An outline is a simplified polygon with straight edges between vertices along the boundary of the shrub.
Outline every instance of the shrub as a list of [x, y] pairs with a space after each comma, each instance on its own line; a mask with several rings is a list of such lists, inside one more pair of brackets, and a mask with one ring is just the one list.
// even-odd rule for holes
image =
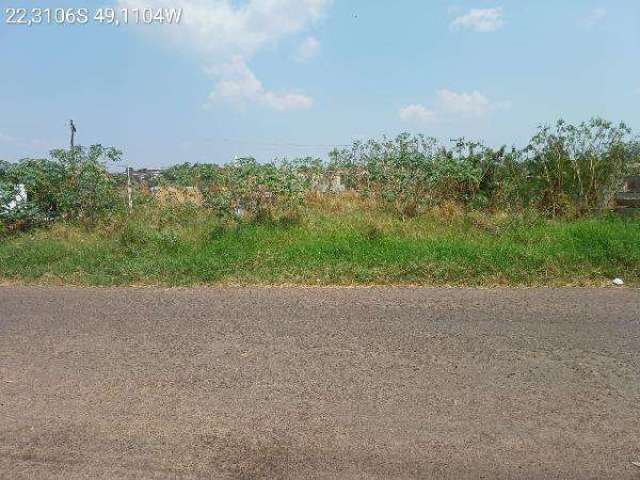
[[637, 159], [634, 145], [629, 138], [631, 131], [624, 124], [616, 125], [604, 120], [596, 118], [576, 126], [560, 121], [556, 124], [555, 128], [541, 127], [524, 151], [526, 169], [530, 185], [529, 194], [540, 209], [548, 214], [559, 215], [566, 214], [572, 211], [579, 215], [606, 206], [611, 197], [620, 186], [623, 177], [629, 173]]
[[[615, 125], [600, 118], [575, 126], [560, 120], [554, 127], [541, 127], [524, 149], [502, 147], [495, 149], [462, 138], [444, 146], [433, 138], [405, 133], [395, 138], [353, 143], [351, 147], [331, 152], [328, 164], [312, 157], [261, 164], [252, 158], [239, 159], [225, 166], [185, 163], [166, 169], [161, 176], [165, 191], [155, 196], [134, 191], [137, 211], [157, 208], [167, 192], [195, 204], [188, 207], [200, 211], [201, 203], [213, 209], [230, 224], [242, 219], [286, 225], [297, 221], [305, 192], [330, 190], [336, 176], [340, 177], [342, 185], [356, 195], [391, 208], [403, 218], [415, 216], [430, 208], [459, 211], [480, 210], [509, 210], [517, 213], [534, 209], [545, 215], [580, 216], [604, 207], [619, 188], [625, 175], [640, 172], [640, 142], [630, 137], [630, 130], [623, 124]], [[124, 185], [117, 185], [107, 169], [108, 163], [120, 160], [121, 152], [95, 145], [87, 149], [53, 150], [49, 159], [26, 159], [14, 164], [0, 161], [0, 207], [14, 197], [16, 184], [25, 184], [29, 199], [18, 207], [0, 211], [0, 218], [5, 230], [40, 224], [58, 218], [92, 222], [121, 207]], [[181, 222], [183, 211], [173, 210], [167, 222]]]
[[0, 229], [0, 233], [5, 230], [19, 230], [44, 223], [46, 221], [46, 217], [37, 207], [34, 202], [26, 201], [16, 201], [22, 193], [18, 186], [0, 179], [0, 224], [4, 226]]
[[196, 187], [202, 191], [206, 191], [220, 180], [220, 175], [221, 167], [211, 164], [191, 164], [187, 162], [182, 164], [170, 167], [164, 170], [161, 175], [161, 182], [165, 184], [181, 187]]
[[27, 222], [34, 223], [43, 219], [63, 218], [93, 221], [107, 211], [116, 209], [120, 202], [113, 178], [107, 171], [107, 163], [118, 161], [122, 153], [115, 149], [94, 145], [89, 148], [75, 147], [70, 150], [52, 150], [50, 159], [25, 159], [6, 168], [3, 173], [3, 184], [8, 185], [24, 184], [29, 199], [20, 210], [25, 212]]
[[630, 138], [630, 130], [623, 124], [617, 125], [598, 118], [575, 126], [559, 120], [554, 129], [543, 126], [523, 150], [504, 147], [494, 149], [463, 139], [457, 140], [449, 147], [438, 144], [435, 139], [403, 134], [392, 140], [385, 138], [381, 141], [354, 142], [351, 148], [331, 151], [331, 167], [343, 171], [349, 187], [359, 190], [362, 194], [375, 196], [394, 208], [403, 217], [416, 215], [427, 207], [440, 205], [444, 202], [454, 202], [476, 209], [494, 208], [524, 210], [532, 207], [547, 215], [580, 216], [606, 206], [615, 192], [619, 189], [624, 176], [640, 170], [640, 143]]
[[304, 190], [304, 180], [288, 162], [260, 164], [253, 158], [237, 159], [233, 164], [224, 167], [218, 183], [205, 194], [206, 202], [208, 206], [215, 208], [222, 217], [233, 217], [246, 218], [258, 222], [278, 220], [284, 214], [288, 217], [299, 208], [302, 203]]
[[332, 152], [332, 167], [346, 172], [347, 187], [357, 188], [365, 195], [372, 195], [380, 199], [404, 217], [414, 215], [430, 201], [430, 181], [436, 144], [434, 139], [406, 134], [402, 134], [394, 139], [383, 138], [382, 141], [370, 140], [366, 142], [354, 142], [351, 148]]
[[394, 139], [370, 140], [366, 143], [355, 142], [351, 148], [332, 152], [332, 163], [339, 168], [351, 172], [345, 176], [351, 179], [351, 185], [357, 185], [363, 194], [378, 197], [404, 217], [414, 216], [425, 208], [449, 201], [487, 205], [499, 186], [498, 171], [505, 154], [505, 148], [496, 152], [479, 144], [460, 139], [449, 149], [441, 145], [433, 138], [403, 134]]

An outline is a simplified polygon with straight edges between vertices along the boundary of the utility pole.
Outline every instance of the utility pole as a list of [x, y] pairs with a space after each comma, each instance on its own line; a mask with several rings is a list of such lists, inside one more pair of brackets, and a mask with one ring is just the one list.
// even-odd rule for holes
[[75, 142], [74, 143], [75, 138], [75, 134], [77, 130], [72, 119], [69, 121], [70, 131], [70, 146], [71, 150], [73, 150]]
[[127, 196], [129, 213], [131, 213], [133, 207], [132, 196], [131, 174], [131, 167], [127, 167]]

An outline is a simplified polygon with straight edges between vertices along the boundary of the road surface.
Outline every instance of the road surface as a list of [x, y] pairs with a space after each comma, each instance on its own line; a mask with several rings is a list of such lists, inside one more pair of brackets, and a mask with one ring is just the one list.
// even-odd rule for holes
[[388, 288], [354, 289], [93, 289], [0, 287], [0, 478], [5, 479], [413, 479], [640, 479], [640, 469], [631, 463], [640, 460], [640, 292], [633, 290], [548, 289], [488, 290]]

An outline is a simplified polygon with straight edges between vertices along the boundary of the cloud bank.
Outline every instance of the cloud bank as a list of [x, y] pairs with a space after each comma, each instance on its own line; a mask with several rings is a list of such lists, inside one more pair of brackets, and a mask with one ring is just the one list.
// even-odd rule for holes
[[[273, 45], [286, 38], [304, 32], [322, 18], [333, 0], [249, 0], [238, 6], [230, 0], [116, 0], [120, 8], [183, 8], [182, 22], [178, 25], [164, 26], [156, 31], [177, 48], [196, 54], [200, 59], [205, 70], [215, 83], [210, 99], [214, 101], [220, 100], [241, 105], [253, 101], [279, 111], [309, 108], [314, 103], [310, 97], [295, 91], [276, 92], [266, 89], [249, 68], [249, 62], [263, 48]], [[320, 46], [308, 40], [301, 47], [301, 55], [311, 57]]]

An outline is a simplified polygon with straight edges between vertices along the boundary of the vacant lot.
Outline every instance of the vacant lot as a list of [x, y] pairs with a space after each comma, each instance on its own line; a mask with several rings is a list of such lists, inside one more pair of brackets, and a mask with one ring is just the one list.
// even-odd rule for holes
[[630, 462], [640, 460], [640, 295], [636, 290], [550, 289], [529, 290], [345, 289], [219, 289], [209, 290], [3, 288], [0, 297], [0, 479], [308, 479], [319, 478], [362, 479], [637, 479], [640, 472]]
[[621, 277], [632, 287], [640, 284], [640, 221], [607, 216], [574, 220], [548, 220], [534, 213], [508, 214], [466, 211], [454, 206], [439, 208], [405, 221], [377, 204], [345, 196], [309, 202], [299, 217], [286, 222], [221, 224], [209, 210], [186, 205], [141, 207], [132, 215], [107, 219], [95, 226], [85, 227], [75, 223], [60, 223], [49, 229], [43, 229], [0, 240], [0, 280], [33, 283], [93, 285], [156, 285], [187, 286], [207, 284], [264, 284], [341, 285], [399, 284], [478, 286], [513, 285], [610, 285], [613, 278]]

